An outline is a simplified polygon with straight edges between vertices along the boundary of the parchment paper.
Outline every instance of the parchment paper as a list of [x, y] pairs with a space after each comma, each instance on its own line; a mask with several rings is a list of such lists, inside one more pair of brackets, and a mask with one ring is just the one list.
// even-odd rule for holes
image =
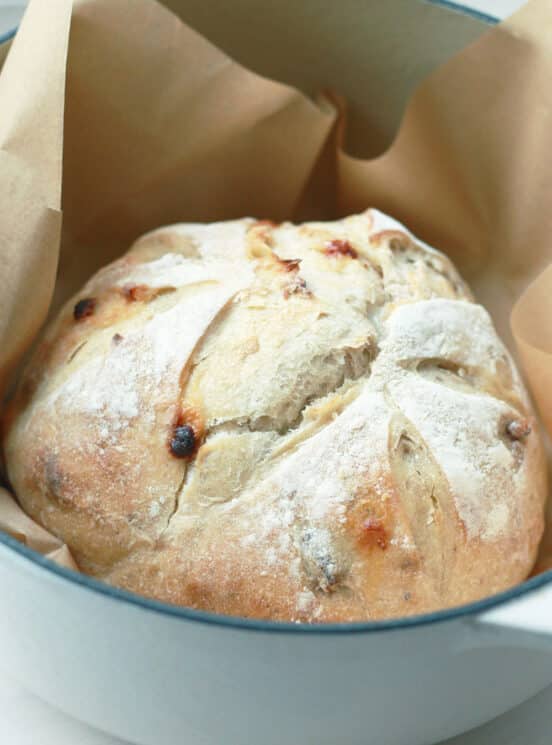
[[[411, 97], [394, 141], [384, 86], [363, 86], [344, 49], [348, 38], [328, 36], [329, 58], [319, 68], [333, 72], [316, 79], [316, 65], [298, 71], [296, 84], [322, 90], [330, 78], [334, 91], [311, 99], [297, 89], [263, 78], [239, 65], [154, 0], [81, 0], [73, 4], [68, 0], [32, 0], [0, 75], [0, 396], [7, 391], [16, 368], [50, 312], [98, 268], [126, 250], [132, 240], [145, 231], [170, 222], [215, 220], [250, 215], [278, 219], [331, 218], [374, 206], [405, 222], [419, 237], [450, 255], [492, 315], [499, 331], [513, 350], [515, 343], [545, 427], [552, 434], [552, 267], [552, 170], [548, 164], [552, 133], [552, 2], [535, 0], [507, 21], [487, 32], [424, 80]], [[0, 528], [62, 564], [74, 566], [67, 548], [27, 517], [6, 490], [0, 490]], [[281, 43], [267, 47], [268, 70], [277, 70], [279, 55], [286, 55], [286, 35], [272, 28]], [[544, 541], [538, 571], [552, 565], [552, 529]], [[239, 32], [232, 39], [247, 39], [247, 16], [244, 12]], [[294, 70], [282, 63], [282, 78], [290, 82]], [[365, 6], [361, 24], [370, 24], [370, 5]], [[353, 113], [353, 133], [347, 125], [347, 106]], [[190, 3], [201, 20], [200, 4]], [[350, 147], [369, 158], [353, 157]], [[374, 3], [372, 22], [379, 23]], [[290, 37], [297, 46], [297, 30]]]

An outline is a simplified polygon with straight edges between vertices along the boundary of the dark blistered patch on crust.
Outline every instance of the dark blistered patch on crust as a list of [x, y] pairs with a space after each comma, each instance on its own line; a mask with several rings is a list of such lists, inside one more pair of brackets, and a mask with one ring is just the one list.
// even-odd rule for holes
[[197, 407], [183, 403], [178, 409], [173, 419], [168, 439], [168, 450], [172, 457], [191, 459], [195, 456], [205, 437], [205, 423], [203, 417]]
[[75, 321], [80, 321], [85, 319], [93, 315], [95, 311], [97, 303], [96, 298], [91, 297], [81, 299], [76, 303], [73, 309], [73, 317]]
[[171, 454], [178, 458], [188, 458], [192, 456], [196, 449], [196, 438], [194, 428], [187, 424], [183, 424], [174, 428], [169, 445]]
[[48, 498], [57, 505], [62, 508], [71, 508], [73, 505], [73, 500], [66, 494], [66, 478], [60, 465], [58, 455], [51, 451], [47, 450], [38, 454], [38, 459], [39, 469], [43, 471], [44, 475], [44, 482], [46, 489]]
[[357, 252], [348, 240], [338, 239], [333, 239], [326, 242], [323, 252], [327, 257], [348, 257], [352, 259], [358, 259], [358, 254]]

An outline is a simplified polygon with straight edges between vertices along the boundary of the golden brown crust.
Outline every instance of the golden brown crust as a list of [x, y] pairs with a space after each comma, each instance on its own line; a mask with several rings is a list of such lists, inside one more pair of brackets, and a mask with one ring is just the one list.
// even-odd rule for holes
[[542, 530], [545, 483], [544, 457], [529, 402], [514, 366], [484, 310], [473, 303], [469, 291], [447, 258], [418, 242], [398, 224], [373, 210], [341, 221], [297, 226], [248, 219], [219, 224], [171, 226], [142, 237], [125, 257], [99, 272], [65, 308], [47, 331], [5, 417], [5, 453], [10, 479], [26, 512], [67, 542], [81, 569], [107, 581], [165, 601], [235, 615], [309, 622], [347, 621], [409, 615], [466, 602], [499, 591], [523, 579], [530, 571]]

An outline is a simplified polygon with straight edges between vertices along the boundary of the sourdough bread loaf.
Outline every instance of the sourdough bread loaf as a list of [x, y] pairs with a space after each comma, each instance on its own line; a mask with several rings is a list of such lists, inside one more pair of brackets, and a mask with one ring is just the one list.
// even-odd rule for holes
[[446, 257], [413, 238], [402, 226], [374, 209], [339, 221], [296, 225], [246, 219], [210, 224], [182, 224], [159, 229], [139, 239], [124, 257], [98, 272], [49, 327], [22, 380], [6, 419], [5, 456], [9, 478], [25, 511], [68, 544], [81, 570], [108, 582], [160, 600], [226, 614], [304, 622], [352, 621], [409, 615], [463, 603], [500, 591], [524, 579], [532, 567], [542, 530], [546, 484], [543, 454], [529, 400], [513, 363], [490, 320]]

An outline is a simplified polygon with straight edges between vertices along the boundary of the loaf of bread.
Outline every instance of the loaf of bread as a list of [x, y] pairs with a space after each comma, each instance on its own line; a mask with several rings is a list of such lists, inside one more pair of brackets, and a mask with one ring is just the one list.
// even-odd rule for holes
[[107, 582], [167, 602], [232, 615], [303, 622], [353, 621], [403, 616], [456, 605], [500, 591], [524, 579], [532, 568], [542, 531], [546, 485], [543, 453], [529, 399], [514, 365], [490, 320], [446, 257], [418, 241], [399, 224], [374, 209], [342, 220], [298, 225], [246, 219], [210, 224], [182, 224], [159, 229], [139, 239], [125, 256], [97, 273], [47, 330], [22, 380], [6, 417], [4, 449], [10, 483], [27, 513], [68, 544], [81, 570]]

